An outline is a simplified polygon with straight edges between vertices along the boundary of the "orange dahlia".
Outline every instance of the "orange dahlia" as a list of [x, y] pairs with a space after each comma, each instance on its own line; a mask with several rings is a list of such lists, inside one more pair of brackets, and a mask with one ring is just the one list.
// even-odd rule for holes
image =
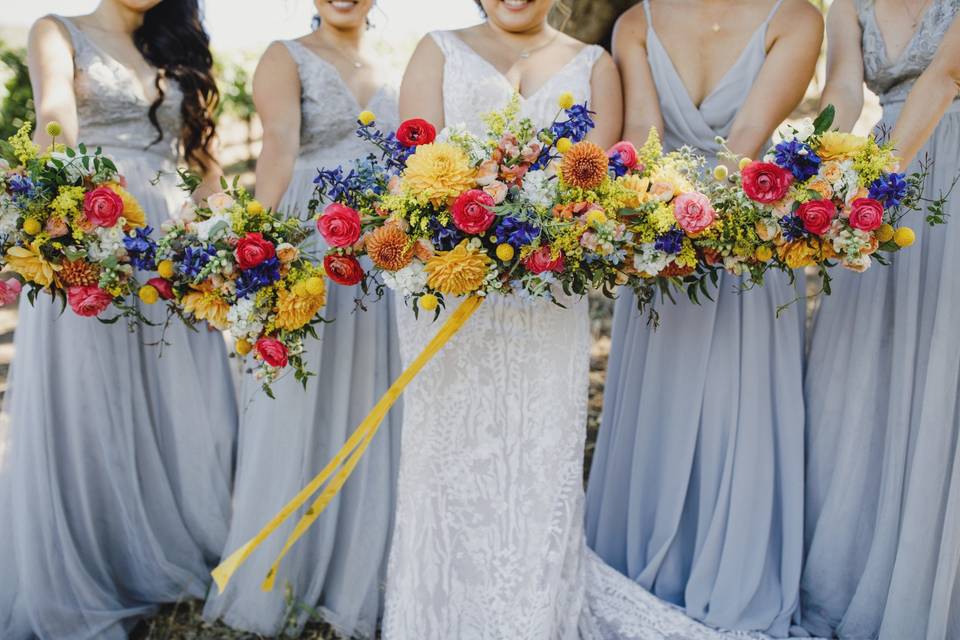
[[413, 253], [408, 235], [396, 224], [387, 224], [369, 233], [365, 239], [365, 248], [372, 261], [377, 267], [390, 271], [397, 271], [407, 266], [412, 261]]
[[662, 270], [659, 275], [666, 277], [684, 277], [694, 272], [695, 268], [691, 266], [680, 266], [675, 260]]
[[487, 276], [487, 268], [491, 261], [485, 253], [469, 246], [465, 239], [451, 251], [439, 253], [427, 262], [425, 268], [428, 275], [427, 285], [444, 294], [459, 296], [468, 294], [480, 288]]
[[576, 144], [564, 155], [561, 167], [561, 175], [565, 183], [570, 186], [586, 189], [591, 189], [600, 185], [606, 177], [609, 164], [609, 160], [604, 149], [592, 143], [584, 141]]
[[62, 267], [60, 273], [60, 279], [67, 287], [78, 286], [93, 286], [98, 284], [99, 280], [99, 268], [81, 259], [70, 261], [68, 260], [62, 263]]

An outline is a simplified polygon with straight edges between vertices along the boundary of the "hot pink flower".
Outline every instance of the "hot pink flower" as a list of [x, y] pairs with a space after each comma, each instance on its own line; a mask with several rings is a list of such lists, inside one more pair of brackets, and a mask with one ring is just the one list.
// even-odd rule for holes
[[484, 233], [494, 221], [496, 216], [491, 209], [494, 205], [494, 198], [484, 191], [474, 190], [465, 191], [457, 198], [452, 207], [451, 214], [455, 225], [461, 230], [467, 233], [476, 235]]
[[620, 161], [626, 168], [631, 170], [637, 166], [638, 162], [638, 152], [634, 145], [628, 141], [621, 141], [612, 146], [608, 152], [608, 157], [612, 158], [619, 156]]
[[809, 232], [818, 236], [824, 235], [830, 228], [837, 213], [836, 205], [830, 200], [824, 199], [812, 200], [804, 203], [797, 209], [797, 216], [802, 220], [805, 229]]
[[696, 192], [680, 194], [674, 201], [674, 215], [680, 227], [688, 234], [696, 234], [706, 229], [714, 222], [716, 214], [708, 198], [703, 194]]
[[529, 255], [524, 261], [524, 265], [529, 272], [538, 275], [547, 272], [552, 272], [559, 273], [563, 271], [565, 266], [564, 256], [561, 252], [556, 258], [553, 257], [552, 250], [549, 246], [544, 246]]
[[351, 246], [358, 241], [361, 231], [361, 220], [358, 212], [347, 206], [337, 203], [332, 203], [325, 210], [317, 222], [318, 229], [324, 238], [331, 246], [339, 248]]
[[849, 223], [852, 228], [867, 232], [873, 231], [880, 227], [883, 223], [883, 213], [884, 209], [882, 203], [872, 198], [857, 198], [852, 202], [849, 218]]
[[17, 299], [22, 289], [22, 285], [19, 280], [12, 278], [5, 280], [0, 280], [0, 306], [5, 306], [14, 303]]
[[108, 228], [114, 226], [122, 215], [124, 210], [124, 204], [122, 199], [118, 194], [108, 187], [99, 187], [86, 193], [84, 197], [84, 214], [89, 221], [97, 226]]
[[95, 317], [109, 307], [113, 300], [111, 295], [97, 286], [76, 286], [69, 288], [67, 292], [68, 302], [73, 310], [76, 314], [85, 317]]
[[786, 195], [793, 180], [792, 174], [788, 171], [773, 163], [763, 162], [752, 162], [743, 169], [741, 173], [744, 191], [749, 198], [759, 203], [770, 204], [778, 201]]
[[265, 337], [259, 339], [255, 344], [255, 348], [260, 358], [267, 364], [276, 368], [282, 368], [287, 366], [288, 362], [288, 353], [287, 349], [282, 342], [274, 338], [269, 338]]

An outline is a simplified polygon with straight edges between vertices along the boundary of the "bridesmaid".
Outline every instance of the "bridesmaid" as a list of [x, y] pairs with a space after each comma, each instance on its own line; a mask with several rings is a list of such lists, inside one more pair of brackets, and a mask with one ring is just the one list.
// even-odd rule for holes
[[[925, 228], [918, 214], [912, 224], [917, 234], [916, 246], [896, 255], [891, 269], [878, 267], [862, 275], [841, 273], [834, 279], [832, 296], [825, 298], [815, 323], [805, 389], [808, 426], [806, 561], [801, 584], [802, 625], [810, 632], [831, 637], [942, 640], [960, 637], [960, 413], [956, 402], [960, 380], [960, 339], [956, 330], [960, 285], [953, 275], [960, 266], [960, 191], [954, 191], [945, 210], [950, 222], [945, 227]], [[863, 105], [862, 81], [879, 96], [884, 111], [877, 135], [890, 134], [907, 171], [917, 170], [925, 157], [933, 162], [924, 190], [926, 198], [936, 198], [949, 190], [960, 172], [960, 0], [836, 0], [828, 17], [829, 49], [827, 82], [822, 101], [838, 106], [838, 124], [847, 131], [857, 121]]]
[[[35, 306], [22, 303], [7, 407], [10, 422], [7, 458], [0, 466], [0, 636], [6, 640], [34, 638], [122, 640], [139, 617], [153, 612], [160, 603], [204, 597], [227, 533], [237, 411], [222, 336], [173, 324], [168, 330], [162, 359], [158, 355], [159, 327], [132, 332], [60, 312], [59, 304], [41, 297]], [[114, 158], [155, 229], [183, 202], [172, 175], [180, 160], [216, 179], [220, 173], [210, 147], [214, 136], [212, 109], [218, 100], [207, 36], [202, 26], [197, 0], [103, 0], [92, 14], [73, 18], [48, 16], [35, 23], [29, 39], [29, 65], [38, 114], [37, 144], [46, 146], [45, 124], [55, 120], [63, 126], [62, 142], [100, 146]], [[147, 308], [143, 311], [159, 323], [165, 315], [161, 309]], [[150, 186], [159, 170], [166, 174], [159, 186]]]
[[[777, 320], [776, 308], [799, 295], [786, 278], [769, 278], [766, 287], [741, 296], [733, 290], [739, 281], [725, 274], [713, 301], [696, 306], [684, 300], [659, 306], [663, 324], [653, 333], [636, 309], [632, 294], [623, 295], [616, 308], [603, 420], [588, 492], [587, 541], [604, 560], [661, 598], [684, 608], [690, 616], [714, 627], [786, 636], [797, 604], [802, 545], [803, 414], [801, 397], [804, 305], [795, 304]], [[732, 151], [758, 158], [773, 131], [798, 104], [812, 76], [822, 38], [822, 17], [804, 0], [766, 0], [694, 2], [687, 0], [648, 0], [621, 16], [613, 39], [627, 98], [625, 138], [641, 144], [652, 126], [661, 131], [667, 150], [688, 145], [712, 158], [719, 150], [715, 136], [727, 137]]]
[[[333, 456], [399, 373], [396, 327], [390, 299], [375, 304], [365, 313], [354, 312], [358, 287], [331, 286], [326, 314], [336, 322], [323, 326], [323, 340], [306, 345], [309, 369], [320, 374], [303, 387], [290, 376], [274, 385], [275, 401], [265, 396], [250, 376], [245, 382], [233, 519], [224, 553], [230, 553], [253, 536]], [[264, 144], [257, 168], [257, 196], [265, 205], [276, 206], [292, 215], [305, 216], [318, 168], [332, 168], [376, 151], [355, 135], [358, 114], [365, 108], [375, 113], [381, 126], [391, 131], [397, 124], [397, 98], [366, 44], [366, 21], [374, 0], [346, 3], [315, 0], [321, 26], [301, 39], [273, 43], [263, 56], [254, 78], [254, 98], [264, 126]], [[294, 550], [279, 579], [289, 587], [295, 602], [316, 610], [344, 636], [373, 636], [379, 614], [394, 500], [400, 413], [396, 409], [339, 497]], [[276, 533], [240, 571], [223, 595], [211, 595], [204, 613], [208, 619], [220, 618], [233, 627], [269, 636], [283, 632], [288, 619], [299, 630], [306, 616], [291, 616], [283, 588], [264, 594], [259, 586], [293, 524]]]

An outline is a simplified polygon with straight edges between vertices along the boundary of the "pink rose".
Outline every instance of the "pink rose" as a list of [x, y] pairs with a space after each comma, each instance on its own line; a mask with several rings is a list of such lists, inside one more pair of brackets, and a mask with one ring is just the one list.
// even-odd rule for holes
[[849, 218], [849, 223], [852, 228], [867, 232], [873, 231], [880, 227], [883, 223], [883, 207], [882, 203], [874, 199], [868, 198], [857, 198], [852, 202]]
[[688, 234], [696, 234], [706, 229], [714, 222], [716, 214], [708, 198], [703, 194], [696, 192], [680, 194], [674, 201], [674, 215], [680, 227]]
[[357, 242], [361, 233], [361, 222], [359, 213], [353, 209], [339, 203], [332, 203], [327, 207], [317, 223], [318, 229], [326, 241], [333, 247], [341, 248], [350, 246]]
[[565, 266], [564, 256], [561, 252], [556, 258], [553, 257], [552, 250], [549, 246], [544, 246], [529, 255], [524, 261], [525, 268], [531, 273], [538, 275], [547, 272], [552, 272], [559, 273], [563, 271]]
[[809, 232], [818, 236], [822, 236], [829, 230], [837, 212], [837, 208], [831, 200], [824, 199], [812, 200], [802, 204], [797, 210], [797, 214], [803, 222], [805, 229]]
[[112, 304], [113, 298], [110, 294], [96, 286], [75, 286], [69, 288], [67, 292], [68, 302], [73, 310], [76, 314], [85, 317], [93, 317], [97, 316]]
[[118, 194], [108, 187], [99, 187], [86, 193], [84, 197], [84, 213], [87, 219], [96, 226], [105, 227], [113, 227], [122, 215], [124, 210], [123, 200]]
[[484, 233], [492, 224], [495, 219], [495, 215], [491, 209], [494, 205], [494, 198], [484, 191], [474, 189], [462, 193], [455, 201], [451, 209], [451, 213], [455, 226], [466, 233], [477, 235]]
[[22, 289], [22, 285], [19, 280], [12, 278], [5, 280], [0, 280], [0, 306], [5, 306], [14, 303], [17, 299]]
[[275, 257], [276, 253], [276, 249], [273, 243], [263, 237], [262, 233], [248, 233], [243, 237], [238, 240], [234, 254], [239, 268], [244, 270], [253, 268], [258, 266], [268, 259]]
[[638, 163], [638, 153], [636, 147], [628, 141], [621, 141], [612, 146], [606, 155], [612, 159], [619, 156], [620, 163], [629, 170], [634, 169]]
[[288, 353], [287, 349], [282, 342], [274, 338], [263, 337], [259, 339], [255, 344], [256, 352], [263, 361], [270, 366], [277, 368], [282, 368], [287, 366], [288, 362]]
[[751, 199], [762, 204], [770, 204], [778, 201], [786, 195], [793, 180], [792, 174], [788, 171], [773, 163], [763, 162], [752, 162], [743, 169], [741, 173], [744, 192]]
[[170, 300], [174, 298], [174, 294], [171, 281], [170, 281], [160, 277], [155, 277], [148, 280], [145, 284], [152, 286], [156, 289], [163, 300]]

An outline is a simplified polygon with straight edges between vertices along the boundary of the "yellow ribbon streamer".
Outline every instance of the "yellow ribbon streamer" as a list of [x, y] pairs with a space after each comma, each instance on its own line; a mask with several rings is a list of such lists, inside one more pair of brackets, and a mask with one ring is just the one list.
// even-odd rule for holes
[[310, 527], [338, 493], [351, 474], [376, 434], [384, 418], [409, 384], [445, 344], [456, 334], [479, 307], [484, 298], [474, 296], [466, 299], [451, 315], [419, 355], [397, 379], [326, 467], [277, 514], [258, 534], [223, 561], [212, 573], [220, 592], [224, 591], [233, 575], [256, 549], [315, 494], [336, 474], [297, 523], [292, 533], [287, 540], [262, 585], [263, 591], [271, 591], [274, 587], [277, 571], [281, 562], [291, 548]]

